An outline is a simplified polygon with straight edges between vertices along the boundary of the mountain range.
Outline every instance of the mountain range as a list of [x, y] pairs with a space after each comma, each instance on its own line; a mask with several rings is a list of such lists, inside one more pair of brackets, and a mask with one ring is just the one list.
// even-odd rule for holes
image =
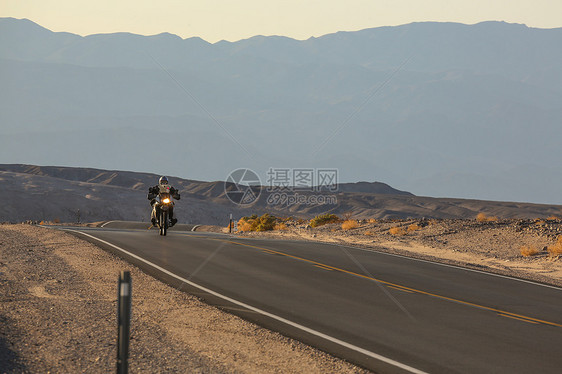
[[338, 168], [340, 182], [381, 181], [419, 195], [562, 204], [562, 168], [557, 164], [562, 157], [562, 47], [562, 29], [538, 29], [500, 22], [486, 22], [473, 25], [428, 22], [337, 33], [301, 41], [277, 36], [259, 36], [236, 42], [208, 43], [197, 37], [185, 39], [167, 33], [151, 36], [123, 33], [83, 36], [50, 31], [28, 20], [1, 18], [0, 31], [0, 160], [5, 163], [77, 166], [176, 175], [195, 180], [225, 180], [231, 171], [242, 167], [254, 170], [265, 182], [269, 168]]
[[[170, 177], [170, 183], [181, 192], [181, 199], [176, 202], [176, 215], [181, 223], [227, 225], [231, 213], [236, 221], [243, 216], [268, 213], [281, 217], [312, 218], [317, 215], [329, 213], [361, 219], [435, 218], [474, 219], [479, 212], [503, 218], [545, 218], [553, 216], [562, 216], [562, 206], [459, 199], [442, 199], [416, 196], [409, 192], [397, 190], [386, 184], [378, 182], [345, 183], [338, 185], [335, 191], [318, 191], [269, 189], [264, 185], [256, 201], [247, 205], [236, 205], [226, 195], [237, 187], [231, 183], [222, 181], [206, 182]], [[16, 164], [0, 164], [0, 206], [0, 222], [44, 221], [81, 222], [94, 222], [112, 220], [123, 220], [148, 222], [151, 208], [147, 199], [148, 187], [156, 184], [160, 175], [127, 171]], [[279, 192], [304, 196], [323, 196], [327, 202], [310, 204], [307, 200], [290, 204], [278, 202], [269, 198]]]

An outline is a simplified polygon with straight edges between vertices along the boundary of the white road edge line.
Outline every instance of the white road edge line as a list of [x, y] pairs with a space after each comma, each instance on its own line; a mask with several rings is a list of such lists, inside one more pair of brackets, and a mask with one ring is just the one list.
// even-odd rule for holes
[[106, 225], [110, 223], [116, 222], [118, 221], [113, 220], [115, 221], [108, 221], [102, 224], [100, 227], [101, 228], [105, 227]]
[[421, 374], [426, 374], [428, 373], [367, 350], [317, 331], [284, 318], [249, 305], [216, 292], [177, 275], [145, 259], [104, 240], [78, 230], [65, 229], [65, 231], [75, 232], [86, 236], [112, 247], [132, 257], [149, 265], [170, 276], [210, 294], [237, 305], [247, 309], [284, 323], [313, 335], [317, 336], [347, 348], [363, 354], [412, 373]]

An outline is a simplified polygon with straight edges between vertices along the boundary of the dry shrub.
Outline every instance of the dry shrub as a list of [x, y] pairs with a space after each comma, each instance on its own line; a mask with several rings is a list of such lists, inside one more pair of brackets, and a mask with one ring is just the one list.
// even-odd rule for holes
[[316, 227], [321, 226], [326, 224], [335, 223], [341, 222], [341, 219], [337, 216], [333, 214], [325, 214], [314, 217], [311, 221], [310, 219], [310, 227]]
[[368, 231], [364, 232], [364, 235], [371, 236], [375, 236], [376, 234], [375, 232], [371, 231]]
[[488, 216], [484, 213], [479, 213], [476, 218], [477, 221], [480, 222], [490, 222], [497, 221], [498, 219], [498, 217], [494, 216]]
[[273, 230], [275, 225], [278, 221], [278, 218], [270, 215], [266, 213], [266, 214], [258, 217], [256, 214], [249, 216], [241, 218], [238, 223], [238, 231], [266, 231]]
[[407, 231], [415, 231], [420, 229], [421, 227], [417, 224], [411, 224], [410, 226], [409, 224]]
[[56, 224], [58, 224], [62, 221], [58, 218], [56, 218], [52, 221]]
[[238, 227], [237, 225], [238, 231], [251, 231], [252, 228], [252, 224], [246, 220], [240, 219], [238, 222]]
[[562, 236], [559, 236], [556, 243], [554, 245], [546, 247], [551, 257], [562, 255]]
[[342, 226], [341, 226], [343, 230], [348, 230], [357, 228], [359, 225], [357, 221], [355, 220], [345, 220], [342, 224]]
[[547, 220], [558, 220], [559, 218], [557, 216], [553, 215], [549, 217], [548, 216]]
[[266, 231], [273, 230], [275, 226], [278, 222], [278, 218], [265, 213], [265, 214], [259, 217], [253, 222], [252, 223], [252, 228], [256, 231]]
[[397, 236], [401, 236], [406, 234], [406, 230], [404, 228], [400, 227], [393, 227], [389, 229], [389, 233], [392, 235]]
[[477, 217], [476, 218], [477, 221], [480, 222], [486, 222], [487, 220], [487, 215], [484, 213], [478, 213]]
[[542, 226], [542, 225], [546, 224], [546, 222], [542, 220], [537, 220], [535, 224], [538, 226]]
[[373, 218], [372, 218], [367, 221], [371, 224], [376, 224], [377, 222], [377, 220]]
[[521, 255], [525, 256], [523, 257], [528, 257], [536, 255], [540, 252], [539, 251], [534, 245], [523, 245], [520, 250]]
[[288, 229], [287, 225], [284, 223], [279, 223], [274, 226], [274, 230], [278, 230], [283, 231]]

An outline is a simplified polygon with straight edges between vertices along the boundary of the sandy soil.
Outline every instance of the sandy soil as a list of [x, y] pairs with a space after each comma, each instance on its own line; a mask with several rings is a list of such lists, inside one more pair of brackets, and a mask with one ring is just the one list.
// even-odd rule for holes
[[[530, 220], [516, 219], [481, 222], [474, 220], [435, 220], [413, 219], [409, 220], [382, 220], [376, 221], [356, 220], [358, 227], [344, 231], [340, 222], [312, 228], [308, 224], [291, 221], [286, 222], [287, 229], [281, 231], [237, 233], [241, 236], [312, 240], [356, 246], [472, 268], [562, 286], [562, 259], [558, 256], [550, 256], [546, 248], [553, 245], [558, 237], [562, 235], [562, 220], [556, 219], [546, 220]], [[534, 246], [540, 252], [533, 256], [525, 257], [520, 253], [523, 245]], [[402, 228], [402, 234], [393, 235], [389, 232], [392, 227]]]
[[257, 373], [337, 373], [361, 373], [365, 371], [341, 360], [204, 304], [196, 298], [159, 282], [127, 263], [89, 243], [62, 232], [26, 225], [0, 225], [0, 372], [73, 372], [104, 373], [115, 371], [116, 343], [116, 285], [120, 270], [130, 270], [133, 281], [133, 311], [131, 337], [130, 372]]

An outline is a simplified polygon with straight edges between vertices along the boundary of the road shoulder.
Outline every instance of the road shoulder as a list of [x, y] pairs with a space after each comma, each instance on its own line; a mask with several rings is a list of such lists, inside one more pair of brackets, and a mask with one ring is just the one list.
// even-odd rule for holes
[[162, 283], [147, 275], [135, 267], [91, 244], [64, 232], [25, 225], [0, 225], [0, 286], [2, 298], [0, 305], [0, 317], [4, 325], [0, 342], [0, 366], [18, 371], [35, 372], [108, 372], [114, 370], [116, 351], [115, 345], [116, 319], [116, 282], [120, 270], [130, 270], [133, 281], [133, 309], [130, 372], [203, 372], [207, 373], [248, 372], [319, 373], [323, 372], [360, 373], [364, 370], [315, 349], [205, 304], [196, 298]]

